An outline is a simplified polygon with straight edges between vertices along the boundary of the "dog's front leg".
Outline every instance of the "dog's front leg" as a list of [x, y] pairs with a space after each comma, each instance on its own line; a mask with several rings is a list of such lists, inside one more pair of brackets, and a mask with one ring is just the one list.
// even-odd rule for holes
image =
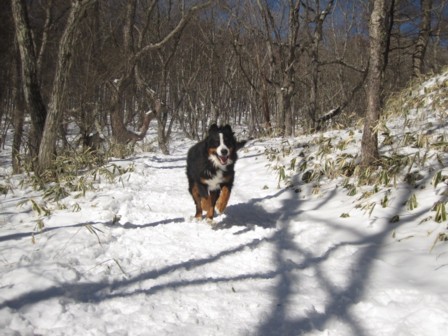
[[219, 197], [216, 203], [216, 208], [220, 214], [222, 214], [226, 208], [230, 197], [231, 189], [228, 185], [223, 185], [221, 189], [221, 192]]
[[214, 208], [219, 195], [219, 191], [211, 191], [210, 190], [209, 195], [205, 202], [208, 207], [207, 211], [206, 218], [212, 220], [214, 216]]
[[196, 184], [194, 184], [190, 191], [194, 201], [196, 209], [195, 218], [200, 219], [202, 218], [202, 211], [203, 209], [201, 203], [201, 197], [198, 185]]

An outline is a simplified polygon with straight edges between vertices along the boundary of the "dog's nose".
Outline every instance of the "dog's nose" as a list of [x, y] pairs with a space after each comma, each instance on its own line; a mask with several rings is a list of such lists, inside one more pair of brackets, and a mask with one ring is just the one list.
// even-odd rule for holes
[[221, 149], [221, 155], [224, 156], [228, 155], [228, 150], [226, 149]]

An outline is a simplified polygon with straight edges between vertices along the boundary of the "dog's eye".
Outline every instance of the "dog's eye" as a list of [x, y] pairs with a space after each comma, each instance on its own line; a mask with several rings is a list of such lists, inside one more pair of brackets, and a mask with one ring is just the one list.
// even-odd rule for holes
[[210, 146], [213, 147], [219, 147], [220, 144], [219, 140], [213, 139], [211, 139], [210, 142]]
[[225, 136], [224, 138], [224, 142], [227, 144], [231, 144], [232, 142], [232, 138], [229, 136]]

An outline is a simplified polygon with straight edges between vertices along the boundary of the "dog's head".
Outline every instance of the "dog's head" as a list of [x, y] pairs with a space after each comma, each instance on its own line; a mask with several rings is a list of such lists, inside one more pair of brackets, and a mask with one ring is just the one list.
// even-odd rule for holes
[[235, 139], [233, 131], [229, 125], [219, 127], [214, 123], [210, 128], [208, 132], [207, 140], [207, 148], [210, 161], [218, 168], [225, 170], [227, 166], [234, 164], [237, 158], [236, 152], [238, 148], [236, 139]]

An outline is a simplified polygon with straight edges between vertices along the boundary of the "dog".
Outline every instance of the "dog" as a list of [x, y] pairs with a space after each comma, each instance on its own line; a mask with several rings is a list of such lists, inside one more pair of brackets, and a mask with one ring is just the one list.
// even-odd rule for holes
[[215, 213], [215, 207], [219, 214], [223, 213], [227, 206], [234, 181], [235, 175], [234, 167], [238, 157], [236, 152], [245, 145], [246, 141], [237, 141], [231, 128], [231, 126], [227, 125], [218, 127], [216, 124], [212, 124], [208, 131], [207, 137], [190, 148], [187, 155], [187, 168], [186, 172], [188, 179], [189, 191], [194, 201], [196, 209], [194, 218], [202, 219], [203, 211], [205, 211], [207, 220], [212, 221]]

